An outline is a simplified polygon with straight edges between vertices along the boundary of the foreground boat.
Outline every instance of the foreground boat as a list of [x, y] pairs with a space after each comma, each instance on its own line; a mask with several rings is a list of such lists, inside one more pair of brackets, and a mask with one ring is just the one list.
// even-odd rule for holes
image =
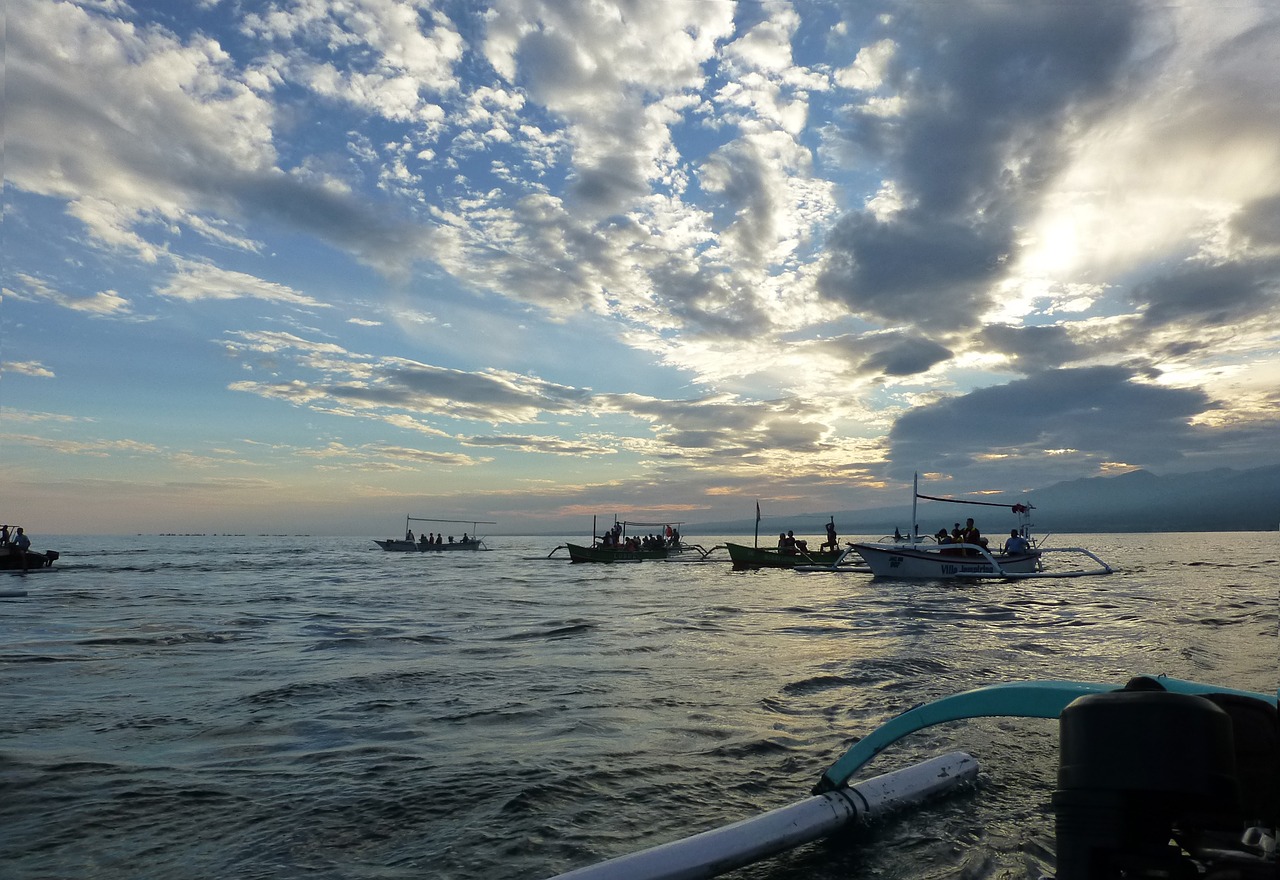
[[[1002, 579], [1061, 578], [1112, 574], [1113, 568], [1090, 551], [1081, 547], [1045, 548], [1032, 536], [1030, 516], [1034, 506], [1023, 503], [1006, 504], [921, 495], [916, 484], [913, 490], [912, 525], [908, 537], [897, 533], [880, 541], [852, 543], [850, 551], [862, 559], [875, 577], [902, 579], [998, 578]], [[1004, 552], [990, 550], [986, 541], [974, 542], [963, 540], [944, 543], [933, 535], [920, 535], [917, 516], [917, 503], [920, 499], [1009, 510], [1017, 517], [1017, 527], [1012, 530], [1020, 540], [1021, 548]], [[1097, 567], [1056, 569], [1046, 566], [1045, 557], [1051, 554], [1088, 558]], [[946, 537], [943, 529], [939, 534]]]
[[560, 875], [560, 880], [664, 880], [713, 877], [832, 834], [843, 827], [938, 796], [977, 776], [977, 761], [963, 752], [952, 753], [853, 785], [848, 780], [872, 758], [903, 737], [928, 727], [969, 718], [1000, 716], [1059, 719], [1059, 785], [1052, 798], [1056, 822], [1057, 880], [1110, 880], [1123, 877], [1273, 880], [1277, 875], [1276, 841], [1280, 810], [1280, 737], [1275, 696], [1161, 677], [1138, 676], [1124, 685], [1068, 681], [1015, 682], [971, 690], [911, 709], [862, 738], [822, 775], [808, 799], [720, 828]]
[[[485, 521], [463, 521], [416, 517], [406, 517], [406, 539], [374, 539], [374, 543], [385, 551], [400, 552], [432, 552], [489, 550], [483, 539], [474, 535], [479, 524], [491, 525], [496, 523]], [[461, 540], [454, 540], [452, 535], [446, 542], [442, 536], [430, 541], [426, 534], [412, 540], [411, 522], [427, 522], [471, 526], [471, 534], [464, 532]]]

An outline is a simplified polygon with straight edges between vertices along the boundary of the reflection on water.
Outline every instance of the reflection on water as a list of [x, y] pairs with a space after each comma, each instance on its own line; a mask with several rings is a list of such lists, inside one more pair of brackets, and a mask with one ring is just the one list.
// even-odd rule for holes
[[[1121, 570], [1110, 578], [970, 584], [873, 582], [864, 576], [731, 571], [728, 562], [584, 566], [540, 559], [557, 539], [493, 538], [491, 554], [387, 554], [357, 540], [297, 538], [78, 538], [59, 543], [59, 570], [27, 576], [28, 598], [0, 603], [0, 655], [7, 709], [0, 721], [0, 854], [9, 877], [61, 877], [543, 877], [802, 799], [825, 768], [874, 725], [920, 702], [983, 684], [1035, 677], [1122, 681], [1142, 671], [1260, 690], [1276, 688], [1277, 622], [1273, 571], [1280, 552], [1274, 534], [1074, 536], [1055, 543], [1087, 545]], [[922, 732], [876, 759], [869, 774], [958, 747], [975, 753], [984, 768], [978, 785], [937, 806], [745, 869], [744, 877], [1035, 877], [1052, 866], [1051, 792], [1057, 757], [1054, 722], [984, 718]]]

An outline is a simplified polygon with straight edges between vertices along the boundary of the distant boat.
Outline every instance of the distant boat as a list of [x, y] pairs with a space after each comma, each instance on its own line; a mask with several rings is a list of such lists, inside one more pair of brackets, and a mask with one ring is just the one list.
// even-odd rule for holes
[[[552, 558], [559, 549], [567, 549], [571, 563], [599, 563], [638, 562], [646, 560], [703, 560], [711, 552], [700, 545], [682, 542], [679, 531], [680, 522], [652, 522], [622, 521], [615, 518], [614, 525], [604, 536], [594, 537], [590, 545], [566, 543], [553, 549], [546, 558]], [[637, 534], [636, 529], [651, 530], [644, 534]], [[596, 524], [593, 519], [593, 534]]]
[[776, 548], [762, 548], [727, 542], [725, 546], [735, 569], [782, 568], [790, 569], [799, 566], [834, 566], [843, 559], [846, 551], [836, 550], [796, 552], [787, 554]]
[[[905, 579], [994, 578], [1002, 579], [1061, 578], [1111, 574], [1113, 569], [1087, 549], [1078, 547], [1048, 548], [1039, 545], [1030, 532], [1030, 512], [1034, 507], [1025, 503], [1006, 504], [929, 496], [918, 493], [918, 479], [913, 494], [911, 527], [907, 536], [899, 534], [876, 541], [852, 543], [850, 551], [863, 559], [875, 577]], [[1007, 509], [1018, 517], [1017, 533], [1023, 540], [1025, 549], [1008, 553], [991, 551], [985, 543], [942, 543], [932, 535], [919, 534], [916, 506], [919, 499]], [[1067, 553], [1086, 556], [1098, 565], [1092, 569], [1049, 570], [1044, 567], [1044, 556], [1050, 553]]]
[[[491, 525], [497, 523], [486, 521], [462, 521], [408, 516], [406, 520], [406, 538], [402, 539], [391, 538], [380, 540], [374, 539], [375, 543], [385, 551], [402, 552], [432, 552], [489, 550], [483, 539], [475, 534], [479, 524]], [[463, 537], [455, 541], [452, 535], [446, 540], [438, 534], [434, 540], [429, 541], [425, 534], [414, 540], [409, 539], [413, 522], [428, 522], [471, 526], [471, 533], [463, 532]]]

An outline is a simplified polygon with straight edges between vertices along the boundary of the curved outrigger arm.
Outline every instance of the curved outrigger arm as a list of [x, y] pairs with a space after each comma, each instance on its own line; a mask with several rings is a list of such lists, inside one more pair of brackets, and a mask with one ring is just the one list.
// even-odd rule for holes
[[[891, 744], [912, 733], [937, 724], [973, 717], [1006, 716], [1056, 718], [1077, 697], [1121, 689], [1114, 684], [1051, 680], [1000, 684], [971, 690], [915, 707], [893, 718], [860, 740], [823, 773], [812, 793], [819, 794], [835, 790], [846, 784], [856, 771]], [[1231, 693], [1277, 704], [1277, 697], [1263, 694], [1159, 676], [1149, 676], [1168, 691], [1196, 695], [1215, 693]]]

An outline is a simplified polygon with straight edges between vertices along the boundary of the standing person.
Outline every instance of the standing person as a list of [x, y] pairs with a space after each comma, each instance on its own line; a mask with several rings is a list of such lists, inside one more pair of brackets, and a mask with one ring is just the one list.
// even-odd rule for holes
[[0, 546], [5, 546], [9, 544], [10, 538], [9, 527], [6, 523], [5, 525], [0, 525]]
[[[968, 518], [963, 533], [963, 539], [964, 543], [985, 547], [988, 543], [981, 535], [980, 531], [976, 526], [973, 518]], [[975, 550], [971, 550], [967, 552], [971, 555], [981, 555], [979, 551]]]
[[30, 539], [25, 535], [23, 527], [17, 527], [13, 538], [10, 545], [11, 552], [16, 552], [20, 558], [21, 568], [25, 573], [28, 569], [27, 553], [30, 546]]
[[833, 518], [826, 526], [826, 540], [820, 545], [819, 550], [821, 551], [830, 546], [833, 551], [838, 550], [838, 542], [836, 529]]

